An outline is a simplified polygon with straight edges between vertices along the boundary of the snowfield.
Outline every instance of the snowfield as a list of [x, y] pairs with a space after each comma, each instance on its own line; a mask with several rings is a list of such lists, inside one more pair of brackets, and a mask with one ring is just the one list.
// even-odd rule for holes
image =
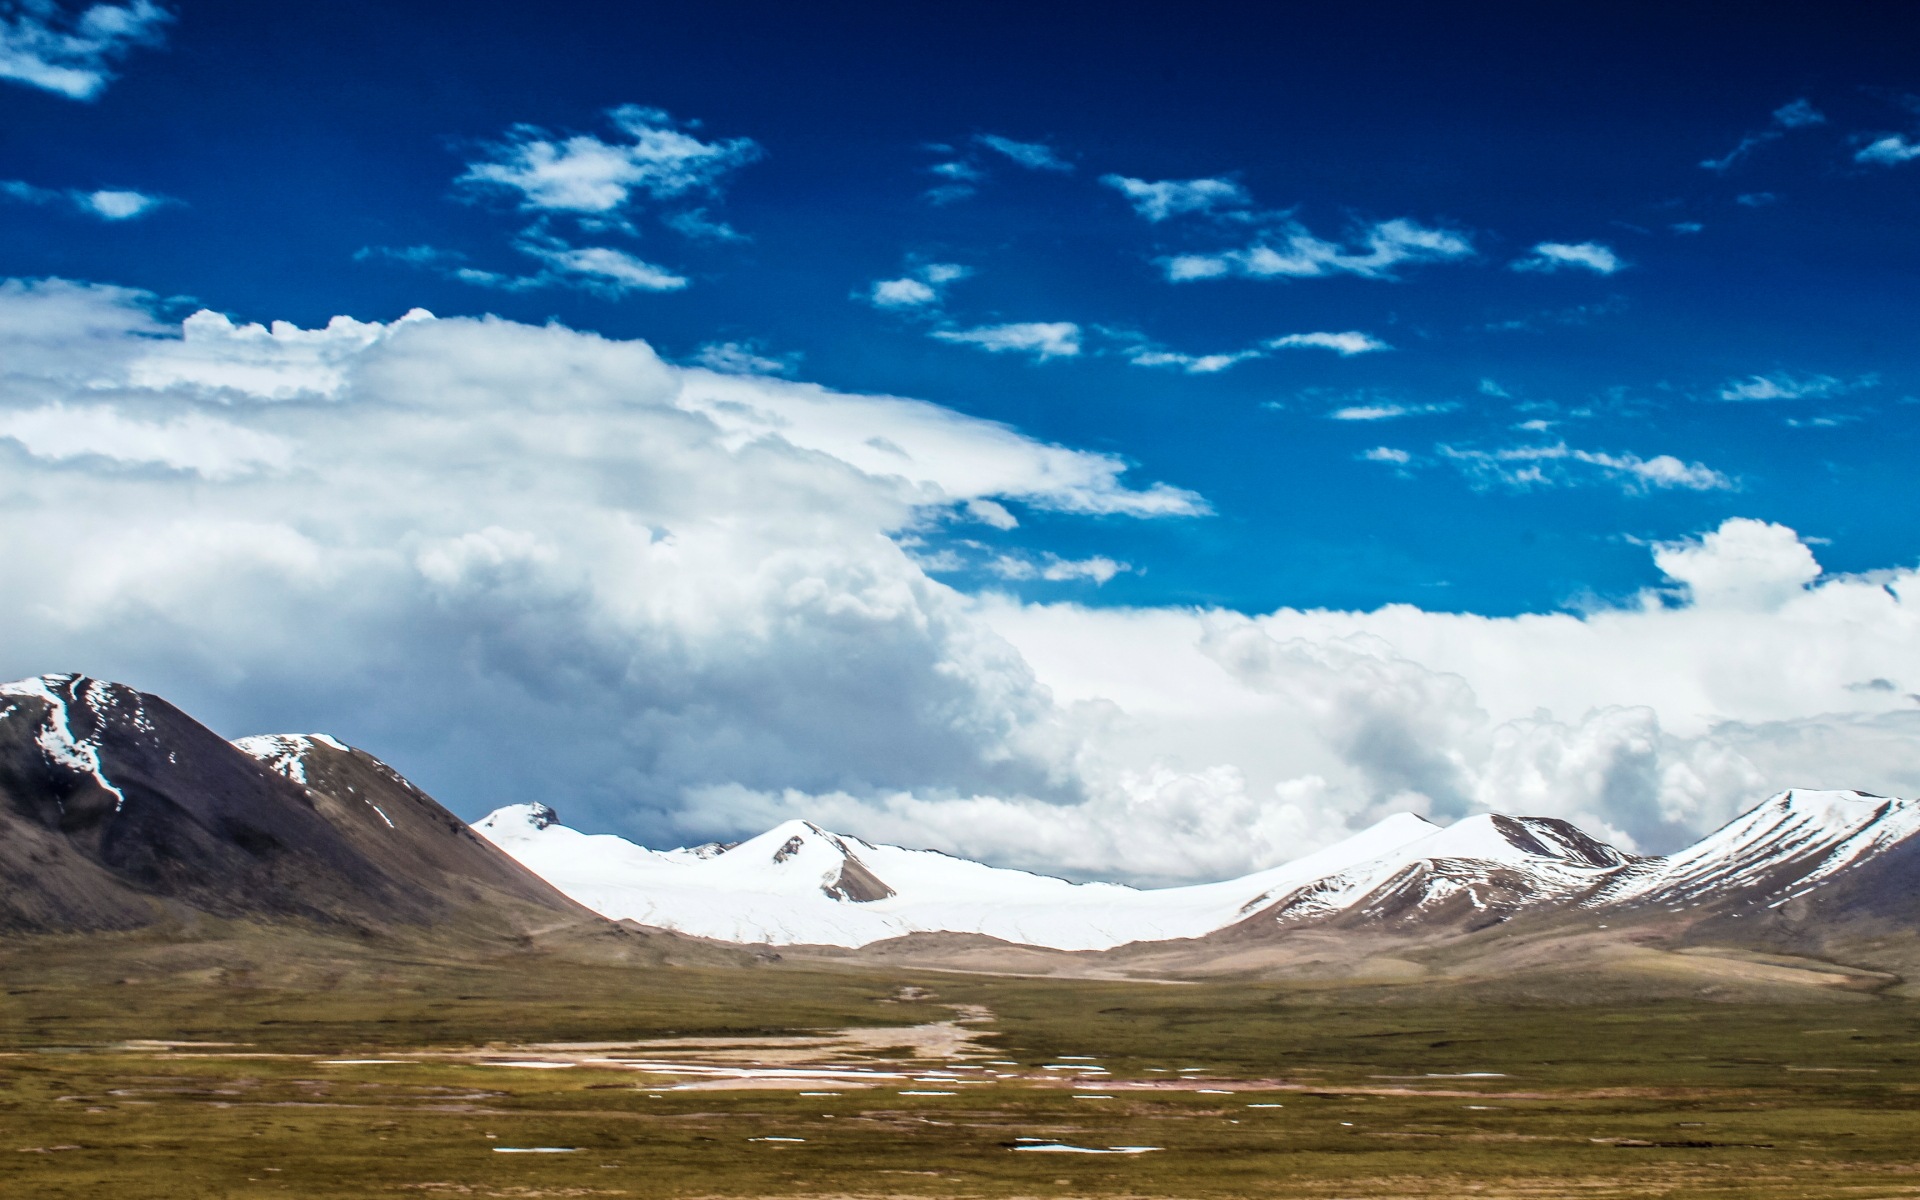
[[1338, 844], [1287, 864], [1224, 882], [1160, 889], [1071, 882], [925, 851], [873, 844], [795, 819], [736, 846], [655, 851], [611, 835], [586, 835], [560, 824], [552, 810], [537, 804], [503, 807], [475, 824], [477, 831], [574, 899], [604, 915], [729, 942], [856, 947], [917, 932], [979, 933], [1015, 943], [1069, 950], [1100, 950], [1131, 942], [1200, 937], [1259, 915], [1289, 923], [1372, 911], [1432, 911], [1449, 902], [1485, 911], [1516, 903], [1667, 903], [1723, 888], [1776, 884], [1781, 896], [1796, 894], [1849, 863], [1920, 833], [1920, 804], [1852, 792], [1783, 792], [1671, 859], [1634, 859], [1588, 837], [1565, 821], [1480, 814], [1442, 828], [1411, 814], [1396, 815]]

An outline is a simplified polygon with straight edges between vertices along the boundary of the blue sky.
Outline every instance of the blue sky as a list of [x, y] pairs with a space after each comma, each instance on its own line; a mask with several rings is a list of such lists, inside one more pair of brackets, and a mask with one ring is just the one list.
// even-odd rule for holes
[[[1716, 6], [1109, 5], [432, 4], [266, 7], [208, 0], [80, 6], [0, 3], [0, 277], [132, 290], [113, 303], [167, 326], [204, 307], [244, 322], [392, 321], [415, 308], [648, 342], [667, 362], [917, 400], [1010, 427], [1032, 443], [1124, 459], [1126, 488], [1189, 497], [1155, 516], [1035, 491], [982, 491], [954, 518], [885, 526], [923, 574], [963, 597], [1122, 611], [1376, 610], [1388, 605], [1492, 617], [1625, 606], [1682, 583], [1653, 553], [1741, 518], [1798, 533], [1830, 577], [1902, 569], [1916, 561], [1911, 478], [1920, 378], [1912, 327], [1920, 256], [1920, 25], [1906, 5], [1774, 6], [1732, 21]], [[234, 724], [301, 715], [176, 664], [157, 674]], [[791, 786], [979, 791], [992, 781], [917, 769], [794, 778]], [[421, 769], [470, 806], [499, 797], [410, 732]], [[597, 799], [604, 825], [658, 831], [671, 802], [655, 796], [632, 811]], [[79, 662], [101, 645], [78, 633], [50, 643]]]
[[[182, 6], [161, 50], [132, 50], [89, 104], [21, 85], [2, 92], [7, 175], [44, 189], [127, 188], [171, 201], [138, 219], [104, 224], [60, 205], [10, 205], [0, 231], [8, 273], [111, 280], [261, 320], [489, 312], [648, 339], [672, 358], [735, 340], [833, 386], [924, 397], [1070, 444], [1106, 447], [1210, 499], [1217, 517], [1149, 530], [1124, 522], [1032, 530], [1051, 549], [1135, 565], [1100, 591], [1113, 601], [1368, 605], [1397, 600], [1504, 613], [1644, 586], [1650, 569], [1625, 536], [1670, 537], [1740, 511], [1832, 539], [1832, 565], [1863, 567], [1910, 554], [1902, 465], [1913, 454], [1911, 301], [1920, 166], [1857, 161], [1872, 139], [1916, 131], [1913, 21], [1895, 9], [1798, 10], [1753, 23], [1611, 6], [1529, 19], [1499, 5], [1441, 15], [1408, 7], [1200, 8], [1115, 22], [1071, 5], [1043, 14], [985, 5], [930, 14], [840, 5], [830, 17], [776, 5], [562, 5], [532, 22], [518, 5], [334, 5], [302, 11], [207, 3]], [[606, 297], [558, 285], [506, 294], [356, 251], [431, 247], [479, 269], [526, 276], [540, 265], [512, 245], [541, 212], [455, 182], [516, 124], [623, 143], [605, 112], [623, 104], [659, 107], [707, 142], [749, 138], [759, 153], [693, 195], [621, 206], [635, 231], [594, 236], [552, 211], [554, 237], [623, 250], [687, 278], [684, 289]], [[1164, 257], [1248, 247], [1294, 224], [1351, 252], [1366, 229], [1393, 219], [1457, 233], [1471, 254], [1360, 273], [1167, 281]], [[938, 307], [949, 326], [1071, 322], [1083, 329], [1078, 356], [1041, 361], [934, 341], [928, 316], [877, 310], [851, 297], [930, 261], [965, 267]], [[1674, 457], [1724, 475], [1726, 486], [1649, 485], [1589, 464], [1533, 487], [1495, 483], [1435, 446], [1478, 454], [1554, 444], [1608, 456]], [[1354, 357], [1293, 348], [1210, 375], [1131, 365], [1103, 327], [1188, 355], [1230, 354], [1291, 333], [1364, 331], [1393, 349]], [[1218, 211], [1256, 221], [1138, 217], [1107, 175], [1149, 181], [1219, 179], [1242, 190]], [[1512, 271], [1541, 242], [1606, 247], [1621, 268]], [[657, 218], [702, 208], [741, 239], [685, 238]], [[1815, 395], [1730, 404], [1719, 393], [1758, 375]], [[992, 147], [991, 137], [1046, 146], [1066, 170], [1034, 170]], [[933, 204], [941, 162], [978, 174], [971, 196]], [[1377, 446], [1413, 455], [1406, 469], [1359, 459]], [[1352, 408], [1423, 414], [1368, 421], [1327, 419]], [[1803, 102], [1798, 127], [1770, 114]], [[1701, 166], [1752, 145], [1722, 170]]]

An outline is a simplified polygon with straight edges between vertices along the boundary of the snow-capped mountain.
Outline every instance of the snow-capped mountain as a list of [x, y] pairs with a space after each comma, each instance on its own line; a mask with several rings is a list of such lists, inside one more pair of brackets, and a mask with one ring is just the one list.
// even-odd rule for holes
[[1680, 853], [1636, 864], [1587, 901], [1590, 906], [1640, 905], [1678, 909], [1725, 903], [1736, 897], [1743, 903], [1777, 907], [1812, 891], [1851, 866], [1868, 862], [1920, 832], [1920, 802], [1851, 791], [1820, 791], [1797, 789], [1777, 794]]
[[522, 924], [593, 918], [468, 829], [459, 819], [372, 757], [322, 737], [272, 737], [231, 744], [159, 698], [124, 685], [63, 673], [0, 684], [0, 930], [63, 931], [148, 926], [195, 913], [365, 929], [456, 925], [505, 933]]
[[728, 849], [652, 851], [612, 835], [584, 835], [565, 826], [543, 805], [516, 805], [498, 810], [475, 824], [478, 831], [573, 898], [604, 915], [734, 942], [859, 946], [916, 932], [978, 932], [1012, 942], [1075, 950], [1107, 948], [1128, 942], [1200, 936], [1242, 919], [1307, 882], [1379, 857], [1439, 831], [1418, 817], [1399, 815], [1307, 859], [1241, 879], [1191, 887], [1145, 890], [1109, 883], [1077, 884], [1046, 876], [989, 866], [936, 852], [873, 844], [795, 819]]
[[574, 899], [604, 915], [732, 942], [858, 946], [917, 932], [979, 933], [1015, 943], [1069, 950], [1100, 950], [1132, 942], [1202, 937], [1227, 928], [1270, 929], [1330, 923], [1395, 929], [1455, 922], [1470, 927], [1498, 922], [1518, 912], [1600, 907], [1651, 911], [1732, 898], [1792, 898], [1920, 833], [1920, 804], [1853, 793], [1797, 790], [1775, 796], [1687, 850], [1667, 858], [1633, 858], [1560, 820], [1480, 814], [1442, 828], [1410, 814], [1399, 814], [1316, 854], [1251, 875], [1218, 883], [1159, 889], [1068, 881], [964, 860], [936, 852], [876, 845], [795, 819], [736, 846], [655, 851], [611, 835], [586, 835], [560, 824], [552, 809], [537, 804], [503, 807], [474, 828]]

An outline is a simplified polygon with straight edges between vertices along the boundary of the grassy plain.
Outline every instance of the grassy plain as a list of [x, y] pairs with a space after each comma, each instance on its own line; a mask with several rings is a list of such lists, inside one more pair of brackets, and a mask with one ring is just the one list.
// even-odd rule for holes
[[[1228, 982], [1176, 986], [802, 966], [596, 966], [530, 955], [487, 963], [423, 963], [401, 953], [343, 953], [324, 969], [245, 969], [219, 954], [146, 959], [132, 972], [98, 940], [0, 946], [0, 1195], [94, 1200], [253, 1197], [1432, 1197], [1884, 1197], [1920, 1195], [1920, 1005], [1856, 994], [1760, 1005], [1695, 1001], [1520, 1006], [1428, 992]], [[937, 1076], [859, 1088], [823, 1082], [813, 1090], [674, 1090], [679, 1078], [614, 1065], [537, 1069], [503, 1064], [542, 1059], [541, 1043], [737, 1037], [842, 1027], [900, 1026], [900, 1048], [875, 1041], [863, 1061]], [[953, 1019], [957, 1004], [990, 1010], [969, 1058], [914, 1059], [909, 1028]], [[1160, 1147], [1134, 1155], [1020, 1151], [1037, 1138], [1089, 1149]]]

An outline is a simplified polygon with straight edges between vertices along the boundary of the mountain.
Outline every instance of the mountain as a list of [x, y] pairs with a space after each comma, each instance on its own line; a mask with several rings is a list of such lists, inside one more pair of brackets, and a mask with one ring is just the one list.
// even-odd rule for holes
[[544, 805], [519, 805], [500, 809], [475, 824], [476, 830], [595, 912], [705, 937], [751, 943], [857, 946], [919, 932], [963, 932], [1067, 950], [1103, 949], [1133, 941], [1199, 936], [1236, 920], [1303, 882], [1432, 834], [1436, 828], [1414, 816], [1395, 816], [1331, 849], [1287, 866], [1225, 883], [1147, 891], [1112, 883], [1075, 884], [1057, 878], [985, 865], [936, 852], [873, 844], [795, 819], [735, 846], [656, 852], [611, 835], [585, 835], [566, 827]]
[[259, 921], [290, 919], [358, 934], [409, 927], [456, 928], [505, 937], [533, 928], [601, 921], [507, 856], [379, 760], [320, 735], [253, 738], [231, 744], [163, 700], [122, 685], [70, 675], [51, 675], [0, 685], [0, 931], [33, 932], [136, 928], [208, 916]]
[[1316, 854], [1244, 877], [1211, 884], [1148, 890], [1104, 883], [1079, 884], [925, 851], [873, 844], [796, 819], [738, 845], [655, 851], [614, 836], [579, 834], [543, 805], [510, 805], [475, 823], [479, 832], [578, 901], [603, 914], [731, 942], [858, 947], [915, 934], [979, 934], [1013, 943], [1073, 952], [1229, 934], [1240, 941], [1312, 929], [1403, 933], [1487, 929], [1520, 915], [1657, 914], [1709, 906], [1723, 912], [1780, 904], [1894, 871], [1875, 894], [1891, 905], [1909, 878], [1920, 881], [1920, 804], [1853, 793], [1795, 790], [1771, 798], [1686, 850], [1665, 858], [1630, 857], [1561, 820], [1480, 814], [1441, 828], [1410, 814], [1397, 815]]

